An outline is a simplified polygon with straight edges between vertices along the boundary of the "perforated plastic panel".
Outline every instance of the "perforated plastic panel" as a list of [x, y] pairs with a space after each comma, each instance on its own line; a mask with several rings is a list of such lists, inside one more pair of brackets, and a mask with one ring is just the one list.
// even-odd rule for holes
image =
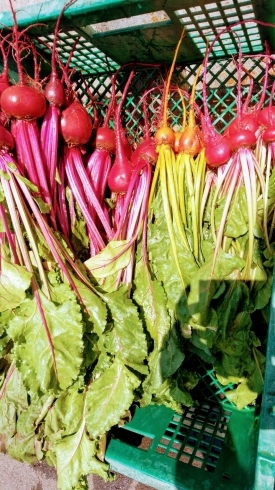
[[177, 458], [180, 463], [189, 464], [193, 466], [213, 473], [215, 471], [222, 448], [230, 420], [231, 412], [223, 410], [218, 406], [212, 406], [208, 403], [205, 403], [200, 406], [187, 409], [182, 416], [174, 414], [161, 439], [157, 444], [155, 451], [169, 458]]
[[[163, 83], [166, 71], [162, 68], [148, 69], [139, 70], [131, 85], [123, 113], [124, 125], [133, 141], [137, 141], [143, 134], [144, 125], [142, 99], [145, 92], [155, 86], [154, 91], [147, 96], [148, 115], [152, 130], [157, 124], [161, 106]], [[209, 63], [207, 74], [208, 105], [211, 111], [211, 117], [214, 125], [218, 131], [222, 131], [234, 117], [236, 113], [237, 81], [237, 69], [235, 63], [227, 60], [217, 60]], [[190, 93], [199, 64], [192, 64], [187, 66], [178, 66], [175, 71], [172, 82], [175, 90], [170, 93], [169, 108], [169, 124], [181, 127], [183, 110], [181, 101], [176, 86]], [[86, 80], [101, 110], [103, 116], [110, 99], [111, 91], [111, 81], [109, 76], [88, 76]], [[251, 107], [257, 102], [262, 91], [262, 82], [265, 64], [261, 57], [244, 59], [243, 67], [253, 76], [253, 91], [250, 103]], [[116, 85], [117, 94], [120, 94], [129, 74], [129, 69], [120, 73]], [[250, 78], [243, 70], [241, 80], [243, 99], [244, 101], [249, 90]], [[274, 79], [274, 61], [270, 65], [268, 86], [266, 93], [267, 102]], [[79, 80], [76, 86], [85, 104], [88, 100], [86, 88], [82, 80]], [[196, 88], [196, 102], [202, 108], [202, 83], [200, 79]]]
[[[225, 27], [240, 21], [255, 20], [275, 22], [275, 4], [273, 0], [258, 1], [254, 0], [225, 0], [219, 1], [203, 0], [199, 1], [183, 0], [108, 0], [104, 1], [76, 0], [64, 14], [62, 22], [63, 29], [68, 35], [67, 44], [74, 44], [76, 38], [81, 37], [81, 46], [89, 43], [88, 53], [83, 52], [77, 63], [78, 67], [91, 74], [97, 73], [107, 67], [104, 60], [105, 55], [111, 60], [119, 65], [134, 61], [171, 63], [176, 45], [182, 28], [186, 27], [186, 36], [180, 50], [178, 58], [180, 62], [192, 62], [202, 59], [207, 42], [211, 42], [216, 34]], [[274, 29], [251, 23], [234, 27], [232, 31], [224, 33], [215, 45], [212, 54], [213, 58], [221, 58], [228, 57], [237, 52], [239, 42], [244, 53], [256, 53], [263, 50], [265, 40], [269, 43], [271, 51], [275, 52], [275, 36]], [[32, 29], [38, 35], [52, 34], [55, 20], [66, 1], [55, 2], [47, 1], [36, 4], [29, 0], [24, 8], [19, 8], [17, 14], [18, 24], [22, 26], [43, 22], [45, 26]], [[8, 10], [0, 13], [0, 21], [3, 26], [9, 26], [13, 23], [11, 14]], [[94, 67], [89, 56], [89, 52], [95, 62]]]

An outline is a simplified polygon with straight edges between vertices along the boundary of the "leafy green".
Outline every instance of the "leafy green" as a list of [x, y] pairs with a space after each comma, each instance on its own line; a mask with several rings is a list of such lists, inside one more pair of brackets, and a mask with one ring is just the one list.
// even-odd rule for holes
[[[89, 238], [87, 233], [87, 229], [86, 222], [83, 216], [77, 203], [75, 203], [72, 223], [71, 230], [72, 235], [71, 240], [73, 248], [77, 256], [82, 258], [84, 256], [86, 259], [87, 251], [89, 244]], [[66, 196], [69, 202], [69, 204], [72, 208], [72, 203], [73, 199], [72, 194], [69, 188], [67, 186], [66, 191]]]
[[139, 260], [136, 264], [135, 287], [134, 294], [133, 296], [138, 305], [147, 329], [155, 343], [157, 349], [161, 350], [163, 347], [170, 330], [171, 319], [167, 307], [167, 298], [164, 290], [162, 284], [158, 281], [150, 278], [148, 269], [144, 266], [143, 260]]
[[96, 442], [91, 440], [87, 434], [84, 417], [78, 430], [75, 434], [69, 435], [63, 439], [57, 442], [55, 449], [57, 465], [58, 485], [58, 489], [63, 490], [72, 490], [78, 485], [80, 480], [83, 475], [87, 475], [92, 472], [96, 473], [101, 476], [107, 481], [108, 479], [108, 465], [103, 463], [96, 459]]
[[126, 411], [130, 406], [134, 398], [134, 390], [139, 386], [140, 380], [134, 374], [129, 371], [119, 359], [115, 359], [114, 363], [98, 378], [91, 384], [87, 392], [86, 399], [86, 420], [88, 432], [93, 439], [103, 434], [110, 429], [113, 425], [117, 424]]
[[[249, 404], [253, 404], [263, 388], [264, 356], [275, 252], [274, 239], [265, 222], [273, 219], [275, 198], [275, 171], [270, 172], [268, 186], [268, 210], [264, 210], [265, 202], [262, 183], [258, 182], [260, 169], [255, 174], [256, 207], [252, 231], [247, 179], [245, 187], [242, 171], [232, 198], [224, 225], [222, 240], [218, 239], [232, 176], [238, 167], [238, 159], [231, 159], [228, 174], [207, 169], [202, 154], [198, 160], [185, 160], [184, 181], [179, 187], [177, 161], [172, 157], [173, 169], [167, 167], [166, 179], [174, 178], [173, 186], [169, 181], [165, 213], [161, 183], [157, 181], [144, 229], [136, 240], [111, 240], [102, 251], [93, 257], [89, 257], [90, 234], [80, 209], [68, 187], [66, 191], [69, 210], [70, 236], [63, 237], [60, 230], [51, 231], [44, 216], [37, 220], [31, 215], [32, 205], [24, 206], [24, 197], [16, 186], [22, 205], [16, 210], [19, 219], [11, 221], [14, 212], [1, 186], [0, 191], [1, 208], [13, 233], [21, 228], [15, 241], [20, 265], [13, 263], [14, 250], [5, 234], [1, 244], [0, 304], [0, 444], [13, 458], [30, 463], [44, 458], [57, 468], [59, 490], [88, 490], [87, 475], [94, 472], [107, 481], [112, 479], [104, 460], [103, 443], [108, 432], [128, 416], [131, 405], [163, 404], [179, 412], [194, 403], [192, 390], [198, 385], [203, 370], [210, 369], [216, 384], [226, 388], [221, 390], [240, 409]], [[15, 164], [11, 164], [1, 175], [3, 186], [13, 183], [26, 184], [30, 197], [38, 189], [24, 177], [17, 176]], [[121, 271], [133, 265], [133, 284], [120, 284]], [[33, 195], [35, 209], [42, 214], [49, 213], [49, 206], [39, 197]], [[30, 240], [24, 225], [26, 215], [32, 229], [34, 241]], [[114, 209], [114, 202], [107, 197], [104, 202]], [[200, 401], [200, 383], [196, 392], [196, 403]], [[207, 178], [213, 184], [204, 189]], [[266, 243], [266, 233], [270, 233], [270, 244]], [[175, 212], [177, 205], [181, 205], [179, 216]], [[30, 257], [33, 273], [28, 272]], [[7, 233], [2, 222], [0, 231]], [[254, 175], [251, 171], [251, 188]], [[169, 232], [167, 224], [170, 211]]]
[[27, 396], [27, 392], [25, 386], [23, 385], [22, 378], [14, 363], [9, 367], [5, 381], [0, 390], [0, 439], [1, 451], [7, 452], [11, 445], [17, 429], [17, 420], [18, 414], [21, 414], [28, 407]]
[[109, 241], [105, 248], [99, 253], [93, 257], [90, 258], [84, 262], [85, 265], [93, 275], [96, 279], [104, 278], [117, 272], [124, 268], [128, 265], [130, 261], [131, 253], [130, 240], [120, 240], [118, 241]]
[[135, 370], [145, 374], [147, 373], [147, 366], [144, 365], [144, 361], [147, 355], [147, 345], [146, 338], [141, 320], [139, 318], [138, 311], [136, 307], [128, 297], [128, 291], [126, 286], [121, 286], [118, 291], [111, 293], [105, 293], [104, 298], [112, 318], [112, 327], [107, 335], [109, 342], [109, 352], [117, 357], [121, 362]]
[[106, 327], [107, 317], [107, 307], [105, 303], [103, 298], [93, 290], [86, 285], [75, 276], [76, 275], [71, 274], [74, 283], [81, 297], [81, 301], [83, 306], [82, 311], [83, 318], [85, 322], [86, 330], [97, 333], [99, 336], [103, 333]]
[[15, 459], [31, 464], [44, 458], [44, 454], [42, 449], [43, 439], [43, 429], [41, 426], [37, 427], [35, 423], [38, 417], [40, 416], [44, 401], [48, 398], [46, 394], [44, 397], [32, 399], [32, 401], [25, 410], [17, 415], [16, 432], [12, 440], [8, 450], [8, 454]]
[[34, 199], [39, 208], [39, 210], [42, 214], [46, 214], [50, 212], [51, 208], [51, 205], [47, 203], [46, 203], [39, 197], [34, 197]]
[[19, 368], [25, 361], [32, 371], [32, 377], [36, 377], [43, 392], [56, 392], [67, 388], [78, 375], [82, 361], [83, 343], [82, 339], [83, 327], [80, 307], [75, 300], [66, 300], [60, 305], [55, 305], [40, 292], [39, 296], [43, 310], [44, 322], [35, 298], [26, 298], [17, 310], [16, 316], [10, 321], [8, 333], [16, 344], [15, 354], [17, 359]]
[[18, 307], [24, 300], [26, 296], [26, 291], [30, 286], [32, 277], [32, 273], [26, 270], [25, 267], [9, 262], [6, 258], [2, 256], [1, 259], [0, 282], [0, 313]]

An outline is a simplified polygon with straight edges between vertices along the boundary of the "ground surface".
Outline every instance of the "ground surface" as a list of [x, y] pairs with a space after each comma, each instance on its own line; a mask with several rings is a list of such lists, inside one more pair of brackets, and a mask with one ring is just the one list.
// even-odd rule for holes
[[[57, 490], [56, 471], [43, 462], [33, 465], [29, 465], [18, 462], [11, 459], [5, 455], [0, 454], [0, 490]], [[121, 475], [117, 475], [117, 479], [113, 482], [109, 483], [104, 483], [101, 478], [91, 475], [88, 477], [89, 485], [89, 490], [152, 490], [152, 488]]]

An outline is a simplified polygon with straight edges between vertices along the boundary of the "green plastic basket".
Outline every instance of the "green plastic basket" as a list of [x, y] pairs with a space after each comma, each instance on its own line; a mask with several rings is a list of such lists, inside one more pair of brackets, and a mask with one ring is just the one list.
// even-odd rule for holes
[[[188, 0], [77, 0], [64, 14], [58, 47], [59, 55], [65, 63], [77, 39], [77, 48], [70, 62], [75, 69], [75, 87], [84, 103], [88, 100], [86, 86], [87, 82], [104, 115], [111, 93], [111, 75], [121, 64], [138, 62], [159, 64], [154, 68], [142, 67], [131, 85], [124, 108], [123, 122], [133, 143], [143, 136], [142, 95], [147, 88], [163, 80], [166, 65], [170, 63], [183, 25], [186, 29], [186, 36], [180, 50], [172, 83], [189, 92], [207, 44], [213, 40], [215, 30], [241, 20], [252, 20], [249, 24], [234, 27], [232, 32], [225, 32], [216, 43], [208, 68], [208, 101], [215, 127], [221, 132], [234, 117], [236, 108], [236, 66], [228, 61], [238, 50], [238, 38], [241, 43], [243, 54], [250, 55], [245, 62], [246, 69], [253, 72], [254, 88], [251, 104], [255, 103], [261, 90], [263, 63], [260, 57], [253, 56], [263, 52], [264, 41], [268, 42], [271, 52], [275, 53], [275, 30], [255, 23], [255, 19], [275, 23], [275, 0], [256, 1], [246, 0], [201, 0], [196, 2]], [[200, 368], [200, 403], [186, 410], [180, 415], [163, 406], [152, 405], [142, 409], [136, 408], [132, 421], [115, 430], [107, 448], [106, 458], [113, 469], [160, 490], [273, 490], [275, 472], [275, 356], [272, 351], [275, 335], [275, 286], [273, 286], [264, 390], [260, 418], [254, 408], [246, 408], [240, 411], [227, 399], [226, 392], [231, 386], [224, 387], [219, 384], [212, 369]], [[32, 5], [20, 3], [16, 10], [19, 27], [42, 22], [45, 27], [37, 26], [32, 29], [37, 45], [45, 60], [43, 67], [45, 75], [50, 72], [49, 53], [43, 42], [52, 43], [55, 21], [66, 0], [55, 2], [49, 0]], [[182, 114], [181, 100], [175, 90], [169, 99], [170, 124], [180, 126]], [[156, 90], [147, 100], [151, 125], [156, 123], [161, 101], [161, 93]], [[130, 71], [125, 67], [117, 78], [116, 91], [120, 94]], [[9, 11], [0, 11], [1, 26], [12, 26], [12, 17]], [[196, 88], [196, 103], [202, 105], [202, 87], [200, 81]], [[243, 73], [242, 86], [245, 94], [249, 88], [249, 81]], [[274, 78], [274, 70], [271, 66], [267, 92], [269, 92]]]
[[200, 404], [186, 410], [180, 415], [163, 406], [149, 406], [143, 409], [137, 408], [131, 421], [115, 431], [107, 449], [106, 458], [113, 470], [117, 471], [159, 490], [199, 490], [204, 489], [231, 490], [273, 490], [275, 482], [275, 358], [273, 349], [275, 332], [275, 282], [273, 285], [266, 363], [265, 382], [261, 408], [259, 418], [254, 407], [247, 407], [242, 410], [237, 410], [232, 402], [227, 399], [226, 392], [231, 386], [224, 387], [218, 382], [212, 369], [208, 370], [201, 365], [198, 371], [200, 377], [199, 386], [201, 397]]
[[[214, 489], [251, 490], [254, 484], [256, 456], [257, 432], [257, 421], [254, 409], [247, 409], [240, 411], [233, 407], [227, 408], [220, 404], [206, 400], [199, 405], [186, 409], [182, 416], [163, 406], [149, 406], [143, 409], [136, 409], [133, 419], [122, 428], [117, 429], [107, 448], [106, 458], [113, 470], [117, 471], [159, 490], [189, 490]], [[274, 487], [261, 486], [254, 488], [262, 489]]]

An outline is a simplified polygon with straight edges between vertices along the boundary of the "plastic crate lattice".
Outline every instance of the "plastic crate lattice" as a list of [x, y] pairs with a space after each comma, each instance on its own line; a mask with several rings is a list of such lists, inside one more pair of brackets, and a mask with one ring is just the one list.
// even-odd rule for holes
[[161, 440], [159, 441], [155, 450], [159, 453], [171, 458], [176, 458], [181, 462], [207, 471], [214, 472], [216, 467], [225, 437], [230, 418], [231, 412], [227, 410], [223, 410], [218, 406], [213, 406], [205, 403], [198, 407], [193, 407], [186, 410], [183, 415], [174, 414]]

